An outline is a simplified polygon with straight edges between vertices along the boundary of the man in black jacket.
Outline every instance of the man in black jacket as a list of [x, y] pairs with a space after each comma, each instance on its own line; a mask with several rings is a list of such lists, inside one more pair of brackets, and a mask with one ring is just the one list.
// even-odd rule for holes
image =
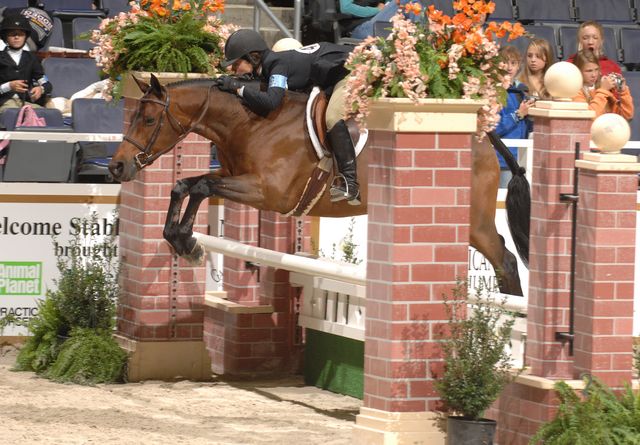
[[4, 108], [20, 107], [26, 103], [33, 105], [44, 105], [47, 96], [51, 91], [52, 87], [45, 74], [41, 64], [36, 55], [24, 49], [25, 43], [31, 32], [31, 28], [26, 18], [21, 15], [5, 17], [0, 27], [0, 37], [8, 45], [0, 54], [0, 113]]
[[242, 97], [245, 104], [258, 115], [265, 116], [281, 105], [286, 89], [294, 91], [307, 92], [314, 86], [322, 87], [327, 94], [331, 95], [326, 113], [328, 136], [340, 172], [339, 179], [331, 186], [331, 200], [335, 202], [346, 199], [350, 205], [360, 205], [359, 186], [357, 176], [355, 152], [346, 123], [342, 120], [347, 70], [344, 64], [352, 48], [327, 42], [323, 42], [288, 51], [276, 52], [270, 51], [260, 34], [250, 29], [241, 29], [232, 34], [226, 42], [224, 67], [230, 67], [236, 75], [252, 74], [268, 82], [268, 86], [266, 91], [244, 87], [238, 80], [232, 77], [223, 76], [220, 81], [220, 89], [234, 93]]

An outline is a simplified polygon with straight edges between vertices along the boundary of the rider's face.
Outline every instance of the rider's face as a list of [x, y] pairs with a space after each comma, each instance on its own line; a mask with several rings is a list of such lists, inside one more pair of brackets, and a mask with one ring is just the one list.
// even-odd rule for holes
[[239, 76], [252, 73], [253, 69], [252, 65], [246, 60], [241, 58], [241, 59], [236, 60], [231, 67], [231, 69], [234, 73], [235, 74]]

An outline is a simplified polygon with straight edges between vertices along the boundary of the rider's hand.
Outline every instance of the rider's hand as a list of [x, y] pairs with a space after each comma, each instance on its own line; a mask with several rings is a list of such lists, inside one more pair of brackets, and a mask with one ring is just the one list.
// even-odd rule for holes
[[220, 90], [225, 91], [231, 92], [236, 94], [238, 90], [242, 87], [242, 83], [236, 79], [230, 76], [220, 76], [218, 79], [218, 85]]
[[22, 93], [26, 92], [28, 88], [27, 82], [24, 80], [15, 80], [10, 82], [9, 82], [11, 90], [15, 92]]

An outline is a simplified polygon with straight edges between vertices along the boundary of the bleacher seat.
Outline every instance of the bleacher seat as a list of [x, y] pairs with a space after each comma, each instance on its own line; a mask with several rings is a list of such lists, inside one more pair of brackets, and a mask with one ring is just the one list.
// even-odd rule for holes
[[516, 6], [518, 10], [519, 19], [522, 20], [538, 22], [568, 22], [574, 19], [575, 12], [570, 0], [516, 0]]
[[[556, 61], [559, 57], [559, 52], [556, 41], [554, 29], [553, 27], [544, 25], [527, 25], [525, 28], [527, 32], [533, 34], [535, 38], [544, 38], [549, 42], [552, 50], [554, 59], [552, 63]], [[524, 61], [526, 61], [526, 51], [530, 41], [530, 39], [526, 37], [521, 37], [509, 42], [507, 41], [507, 37], [497, 39], [501, 46], [510, 45], [516, 47], [522, 55]]]
[[[75, 162], [75, 149], [73, 144], [61, 141], [42, 141], [12, 140], [7, 148], [8, 153], [1, 180], [8, 182], [14, 181], [19, 182], [66, 182], [74, 180]], [[69, 129], [63, 126], [63, 120], [60, 111], [56, 109], [34, 108], [37, 115], [45, 118], [47, 126], [41, 127], [16, 127], [16, 121], [20, 108], [7, 108], [2, 115], [2, 124], [7, 130], [48, 132], [69, 131]]]
[[65, 47], [63, 32], [63, 26], [61, 20], [57, 17], [52, 17], [53, 25], [52, 31], [47, 40], [44, 47], [41, 49], [44, 51], [48, 51], [52, 47]]
[[623, 64], [627, 65], [631, 68], [636, 68], [640, 67], [640, 28], [624, 28], [620, 30], [621, 52], [621, 60]]
[[434, 5], [436, 9], [441, 11], [445, 14], [451, 16], [454, 14], [453, 6], [453, 2], [449, 0], [435, 0], [424, 3], [426, 4], [425, 8], [428, 7], [428, 4], [432, 4]]
[[635, 9], [630, 6], [629, 0], [575, 0], [576, 14], [576, 18], [579, 22], [593, 20], [602, 23], [616, 23], [633, 25], [635, 21]]
[[[577, 38], [578, 26], [560, 26], [559, 31], [560, 45], [562, 49], [563, 58], [566, 59], [577, 52]], [[619, 59], [619, 53], [614, 29], [610, 27], [604, 26], [604, 53], [607, 58], [617, 62]]]
[[511, 21], [517, 20], [518, 16], [517, 11], [511, 0], [494, 0], [496, 6], [493, 15], [492, 13], [488, 20], [499, 21], [501, 22], [506, 20]]
[[[38, 127], [45, 131], [49, 128], [63, 128], [64, 124], [62, 115], [60, 111], [56, 109], [44, 108], [34, 108], [35, 111], [38, 117], [44, 117], [46, 122], [46, 127]], [[16, 129], [16, 123], [20, 108], [7, 108], [0, 116], [0, 127], [4, 128], [9, 131]]]
[[[72, 19], [72, 24], [73, 48], [77, 49], [88, 50], [93, 48], [97, 45], [89, 41], [90, 37], [91, 31], [99, 28], [101, 22], [101, 18], [91, 17], [77, 17]], [[88, 37], [83, 37], [83, 35]]]
[[[122, 133], [124, 118], [124, 102], [111, 103], [101, 99], [85, 99], [79, 98], [72, 102], [73, 127], [76, 132], [83, 133]], [[108, 165], [120, 142], [79, 142], [78, 146], [82, 151], [82, 156], [78, 170], [78, 179], [81, 180], [86, 177], [93, 179], [99, 179], [110, 183], [113, 179], [108, 169]]]
[[94, 59], [86, 58], [66, 58], [50, 57], [43, 60], [42, 64], [46, 74], [52, 84], [53, 89], [51, 95], [53, 97], [61, 97], [70, 98], [74, 93], [83, 89], [89, 85], [100, 80], [98, 68]]
[[28, 6], [28, 0], [3, 0], [1, 7], [14, 8], [23, 8]]
[[640, 141], [640, 71], [631, 71], [623, 73], [626, 81], [631, 91], [631, 94], [633, 98], [634, 108], [634, 117], [630, 123], [631, 129], [631, 135], [630, 140], [635, 141]]
[[93, 0], [43, 0], [44, 5], [44, 9], [48, 11], [65, 10], [91, 10], [93, 7]]
[[127, 0], [102, 0], [102, 8], [105, 12], [108, 17], [113, 17], [122, 12], [126, 12], [130, 10], [129, 1]]

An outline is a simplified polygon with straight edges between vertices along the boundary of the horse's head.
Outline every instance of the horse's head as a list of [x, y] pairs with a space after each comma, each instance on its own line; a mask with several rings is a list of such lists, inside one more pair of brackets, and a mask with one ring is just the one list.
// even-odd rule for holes
[[133, 77], [143, 94], [128, 131], [109, 164], [109, 169], [115, 179], [124, 182], [132, 180], [135, 176], [137, 171], [152, 163], [156, 158], [172, 149], [175, 145], [189, 133], [191, 125], [184, 126], [173, 113], [167, 89], [161, 85], [157, 78], [152, 74], [149, 84]]

